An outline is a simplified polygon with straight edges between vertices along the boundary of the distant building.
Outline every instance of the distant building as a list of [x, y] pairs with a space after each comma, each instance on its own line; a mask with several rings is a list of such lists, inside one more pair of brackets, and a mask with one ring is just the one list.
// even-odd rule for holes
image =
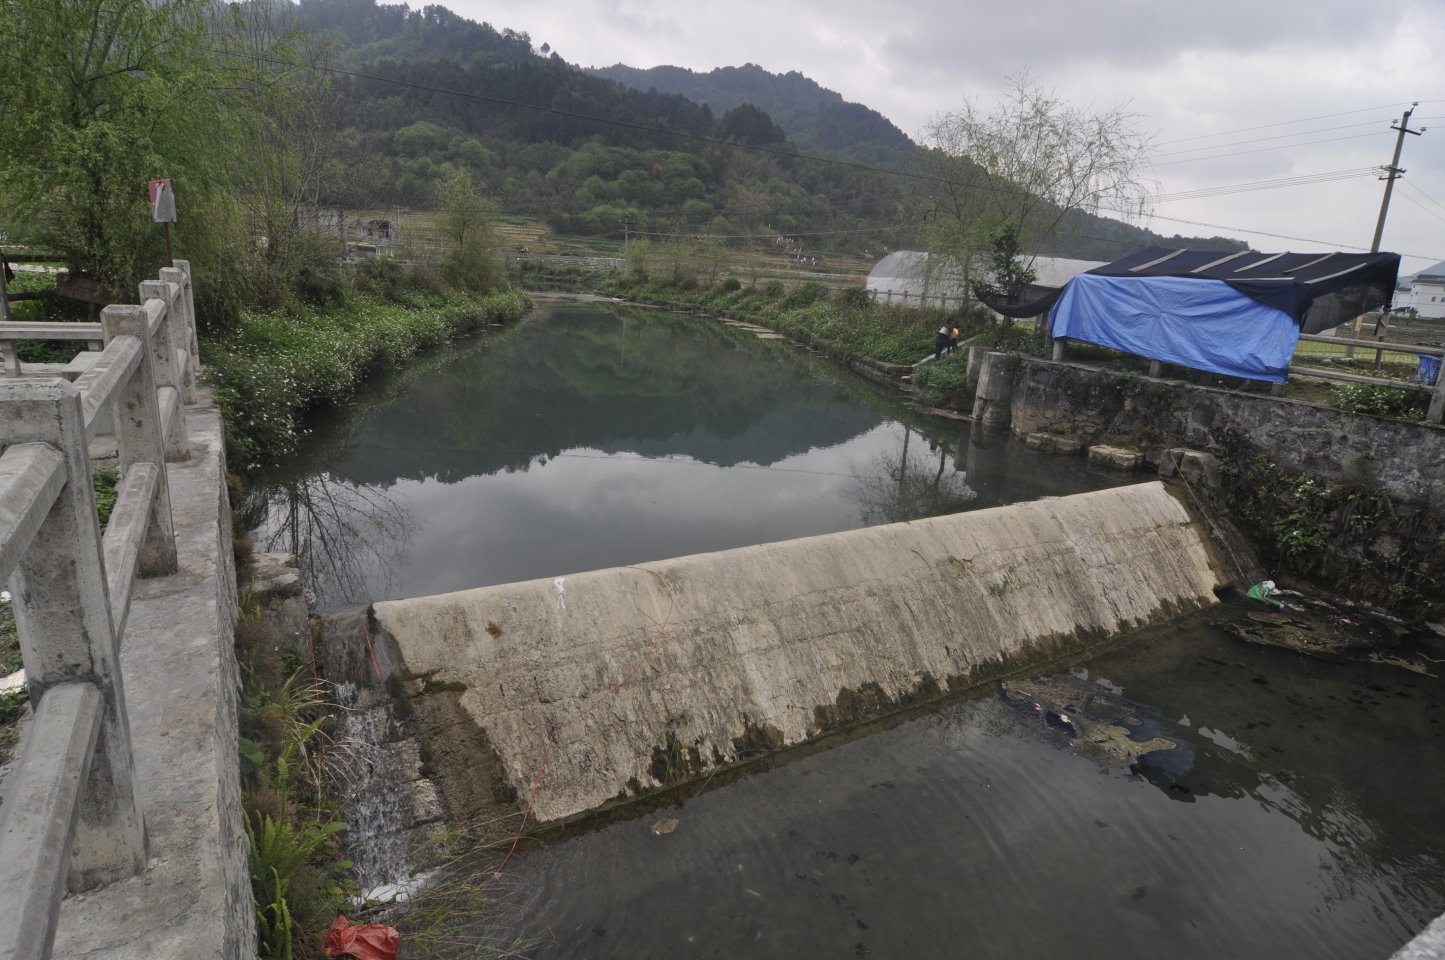
[[[962, 270], [957, 261], [946, 257], [935, 257], [926, 252], [896, 251], [881, 259], [869, 274], [867, 288], [875, 300], [947, 307], [957, 305], [967, 294]], [[1024, 293], [1023, 300], [1031, 300], [1045, 293], [1062, 287], [1077, 274], [1105, 265], [1105, 262], [1048, 257], [1033, 257], [1029, 264], [1036, 273], [1036, 282]]]
[[358, 217], [355, 224], [355, 234], [359, 247], [369, 247], [377, 254], [390, 253], [399, 238], [399, 231], [394, 221], [383, 219], [371, 219], [363, 221]]
[[1420, 317], [1437, 319], [1445, 317], [1445, 260], [1420, 272], [1412, 279], [1408, 296], [1396, 300], [1395, 307], [1412, 307]]

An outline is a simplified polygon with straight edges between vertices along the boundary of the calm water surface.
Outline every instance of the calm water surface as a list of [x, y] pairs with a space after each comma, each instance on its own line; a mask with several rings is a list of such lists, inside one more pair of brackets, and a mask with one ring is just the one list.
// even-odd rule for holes
[[1088, 472], [1083, 462], [1036, 455], [1014, 440], [915, 412], [879, 388], [786, 342], [767, 340], [713, 321], [636, 309], [620, 312], [592, 307], [555, 307], [539, 311], [518, 327], [448, 351], [408, 374], [379, 382], [355, 404], [319, 418], [303, 454], [277, 472], [247, 503], [259, 547], [303, 553], [308, 583], [325, 605], [438, 593], [756, 544], [1114, 485], [1121, 478]]

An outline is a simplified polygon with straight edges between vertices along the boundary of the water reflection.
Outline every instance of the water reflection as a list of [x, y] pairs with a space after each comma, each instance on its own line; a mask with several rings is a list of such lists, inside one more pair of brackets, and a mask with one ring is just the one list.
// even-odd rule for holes
[[308, 585], [326, 605], [454, 590], [787, 539], [1107, 486], [1119, 478], [1088, 474], [1082, 461], [1042, 457], [1013, 440], [911, 412], [898, 398], [793, 346], [705, 320], [646, 311], [560, 308], [541, 312], [502, 335], [484, 337], [404, 375], [380, 381], [359, 403], [319, 418], [304, 452], [255, 491], [247, 507], [261, 548], [303, 552]]
[[[949, 443], [929, 438], [926, 453], [920, 449], [924, 437], [914, 437], [912, 429], [905, 424], [901, 443], [879, 449], [870, 462], [856, 470], [854, 486], [848, 496], [858, 506], [860, 519], [865, 526], [910, 520], [956, 512], [965, 509], [978, 498], [978, 493], [968, 485], [966, 472], [948, 466]], [[914, 449], [910, 452], [910, 441], [915, 441]]]
[[289, 552], [297, 555], [304, 581], [324, 608], [365, 602], [393, 590], [408, 559], [408, 544], [418, 524], [405, 502], [382, 486], [358, 483], [333, 470], [291, 478], [255, 488], [243, 502], [240, 513], [248, 528], [254, 530], [255, 547], [262, 552]]

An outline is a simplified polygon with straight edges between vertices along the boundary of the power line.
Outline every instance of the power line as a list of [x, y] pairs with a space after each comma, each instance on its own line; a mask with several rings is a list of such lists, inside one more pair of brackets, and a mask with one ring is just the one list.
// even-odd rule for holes
[[1322, 128], [1294, 133], [1221, 144], [1217, 144], [1154, 155], [1160, 157], [1175, 156], [1203, 151], [1280, 139], [1285, 139], [1366, 126], [1371, 126], [1383, 123], [1390, 123], [1392, 118], [1386, 118], [1360, 123], [1350, 124], [1327, 128]]
[[1149, 200], [1154, 203], [1167, 202], [1273, 189], [1371, 176], [1378, 174], [1379, 167], [1365, 167], [1352, 169], [1240, 184], [1220, 186], [1153, 196]]
[[1404, 197], [1422, 210], [1443, 223], [1445, 223], [1445, 218], [1440, 215], [1408, 194], [1400, 194], [1400, 197]]
[[1302, 146], [1379, 136], [1379, 130], [1377, 132], [1317, 140], [1294, 144], [1287, 144], [1255, 149], [1180, 160], [1168, 161], [1151, 165], [1155, 167], [1203, 161], [1284, 149], [1291, 149]]
[[[1321, 240], [1248, 229], [1235, 226], [1227, 226], [1158, 215], [1152, 215], [1152, 219], [1156, 219], [1213, 229], [1224, 230], [1295, 241], [1318, 244], [1327, 247], [1365, 251], [1369, 248], [1351, 244], [1335, 243]], [[1445, 257], [1416, 254], [1401, 253], [1399, 256], [1431, 261], [1445, 260]], [[1122, 213], [1124, 211], [1110, 210], [1107, 212]]]
[[1436, 200], [1416, 185], [1402, 178], [1398, 179], [1401, 186], [1413, 191], [1445, 212], [1445, 205]]
[[[1224, 136], [1287, 125], [1311, 122], [1318, 120], [1353, 115], [1360, 113], [1393, 108], [1406, 103], [1402, 101], [1373, 107], [1289, 121], [1285, 121], [1238, 129], [1211, 134], [1195, 136], [1160, 142], [1160, 146]], [[1420, 101], [1421, 103], [1444, 102], [1439, 99], [1429, 101]]]

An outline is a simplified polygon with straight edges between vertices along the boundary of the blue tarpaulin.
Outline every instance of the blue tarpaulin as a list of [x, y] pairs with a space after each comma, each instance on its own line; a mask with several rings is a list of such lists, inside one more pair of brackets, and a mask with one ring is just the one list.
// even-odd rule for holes
[[1224, 375], [1283, 383], [1301, 330], [1290, 314], [1252, 298], [1222, 280], [1201, 278], [1116, 276], [1088, 273], [1075, 276], [1065, 287], [1051, 314], [1051, 335], [1085, 341], [1140, 356]]

